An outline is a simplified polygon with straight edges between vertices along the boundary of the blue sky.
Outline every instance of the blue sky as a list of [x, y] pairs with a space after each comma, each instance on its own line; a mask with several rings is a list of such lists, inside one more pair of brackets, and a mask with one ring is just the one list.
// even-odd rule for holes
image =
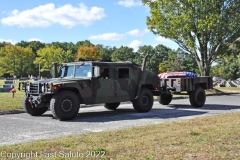
[[22, 40], [27, 41], [37, 40], [46, 43], [57, 42], [55, 41], [64, 42], [71, 42], [75, 43], [78, 41], [90, 40], [94, 44], [102, 44], [105, 46], [109, 46], [113, 47], [128, 46], [137, 50], [139, 46], [146, 45], [150, 45], [155, 46], [159, 44], [162, 44], [173, 49], [177, 49], [179, 45], [158, 35], [155, 35], [147, 30], [146, 18], [149, 14], [149, 9], [147, 6], [143, 6], [140, 0], [61, 0], [43, 0], [39, 1], [21, 0], [18, 1], [14, 0], [9, 0], [7, 1], [2, 1], [0, 7], [0, 41], [7, 41], [14, 44]]

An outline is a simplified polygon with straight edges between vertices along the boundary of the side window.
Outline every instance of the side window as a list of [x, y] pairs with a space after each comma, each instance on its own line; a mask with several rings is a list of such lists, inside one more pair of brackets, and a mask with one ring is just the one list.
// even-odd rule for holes
[[110, 76], [109, 72], [109, 68], [101, 67], [100, 68], [100, 79], [107, 79], [112, 78], [108, 76]]
[[129, 68], [119, 68], [118, 71], [118, 77], [119, 79], [124, 78], [129, 78]]

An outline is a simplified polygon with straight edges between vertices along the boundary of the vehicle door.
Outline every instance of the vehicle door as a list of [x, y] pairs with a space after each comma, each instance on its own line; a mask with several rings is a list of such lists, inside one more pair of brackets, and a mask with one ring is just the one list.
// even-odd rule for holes
[[93, 97], [94, 103], [110, 103], [114, 102], [115, 93], [114, 92], [114, 80], [113, 71], [111, 67], [107, 66], [100, 66], [101, 69], [104, 69], [105, 75], [109, 75], [108, 76], [96, 78], [93, 78]]
[[115, 80], [115, 90], [116, 96], [119, 100], [119, 102], [124, 101], [128, 101], [133, 99], [134, 97], [134, 89], [136, 89], [136, 83], [134, 78], [134, 74], [132, 68], [130, 67], [117, 67], [117, 72]]

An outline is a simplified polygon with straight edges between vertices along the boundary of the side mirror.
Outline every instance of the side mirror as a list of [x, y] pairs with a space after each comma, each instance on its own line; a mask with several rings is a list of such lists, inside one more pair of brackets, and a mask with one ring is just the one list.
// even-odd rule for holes
[[51, 74], [52, 78], [57, 78], [58, 77], [58, 73], [57, 68], [58, 63], [54, 62], [52, 64]]
[[94, 73], [93, 77], [99, 77], [100, 75], [100, 67], [98, 66], [94, 66]]

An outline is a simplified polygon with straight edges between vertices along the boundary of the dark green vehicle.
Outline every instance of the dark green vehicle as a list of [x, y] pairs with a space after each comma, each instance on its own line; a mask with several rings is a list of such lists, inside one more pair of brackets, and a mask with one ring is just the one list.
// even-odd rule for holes
[[145, 70], [146, 60], [146, 56], [141, 67], [131, 62], [117, 62], [95, 61], [83, 61], [67, 63], [63, 63], [57, 68], [58, 64], [54, 63], [53, 64], [52, 74], [53, 78], [30, 83], [19, 83], [19, 90], [25, 91], [25, 95], [22, 102], [23, 103], [23, 107], [27, 113], [33, 116], [38, 116], [44, 114], [49, 107], [54, 117], [60, 120], [69, 120], [74, 118], [78, 114], [81, 104], [95, 104], [104, 103], [104, 107], [111, 110], [117, 109], [121, 102], [131, 101], [134, 109], [138, 112], [147, 112], [151, 110], [153, 105], [153, 96], [158, 96], [158, 101], [163, 105], [168, 105], [172, 100], [172, 94], [187, 91], [191, 105], [194, 107], [202, 107], [205, 103], [206, 97], [204, 89], [212, 89], [212, 77], [180, 78], [172, 78], [160, 79], [157, 74]]
[[[27, 113], [33, 116], [43, 115], [49, 107], [54, 117], [60, 120], [69, 120], [74, 118], [79, 112], [80, 104], [95, 104], [104, 103], [104, 107], [111, 110], [115, 110], [119, 106], [121, 102], [127, 101], [131, 101], [135, 110], [138, 112], [146, 112], [150, 111], [153, 105], [153, 95], [159, 96], [159, 79], [157, 75], [144, 69], [146, 64], [144, 60], [142, 68], [135, 64], [130, 62], [117, 62], [95, 61], [80, 61], [78, 62], [64, 63], [58, 68], [56, 63], [53, 63], [53, 67], [52, 72], [53, 78], [30, 83], [19, 83], [19, 89], [25, 91], [25, 95], [23, 99], [23, 107]], [[104, 68], [104, 77], [102, 77], [101, 72]]]

